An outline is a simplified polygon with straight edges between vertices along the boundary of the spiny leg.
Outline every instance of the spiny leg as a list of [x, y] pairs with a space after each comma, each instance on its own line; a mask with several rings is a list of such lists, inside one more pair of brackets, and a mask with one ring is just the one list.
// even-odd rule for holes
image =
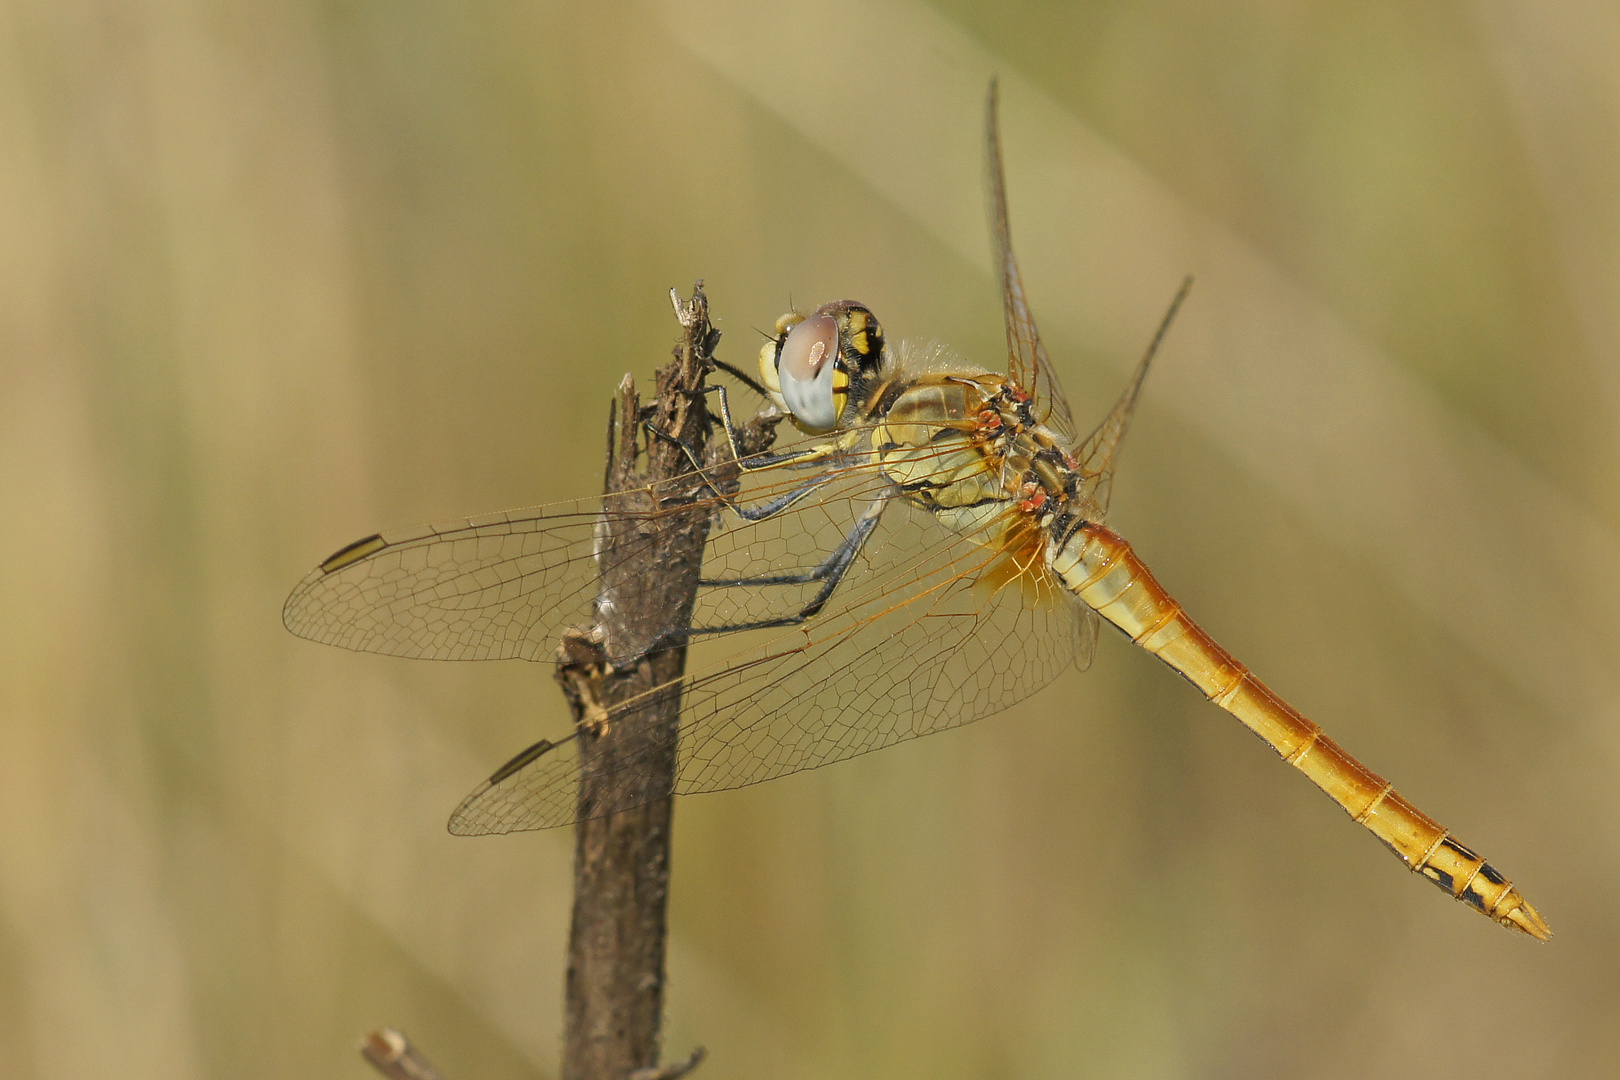
[[711, 362], [715, 368], [727, 372], [752, 390], [763, 399], [769, 399], [769, 392], [766, 387], [740, 369], [724, 361], [711, 357]]
[[850, 532], [834, 551], [814, 569], [796, 574], [768, 575], [746, 578], [702, 580], [701, 587], [775, 586], [809, 584], [819, 581], [823, 583], [815, 596], [795, 614], [766, 620], [712, 627], [693, 627], [690, 634], [709, 634], [790, 626], [802, 623], [818, 614], [834, 593], [878, 523], [889, 498], [876, 499], [862, 515]]
[[[783, 511], [817, 488], [833, 479], [835, 474], [829, 473], [813, 477], [790, 491], [752, 507], [740, 504], [735, 497], [724, 494], [719, 486], [696, 461], [696, 457], [691, 446], [647, 423], [646, 427], [649, 432], [676, 444], [683, 450], [694, 467], [694, 472], [713, 495], [744, 520], [750, 522], [762, 521]], [[744, 472], [755, 471], [761, 466], [750, 467], [741, 463], [736, 463]]]
[[[780, 467], [797, 467], [825, 461], [840, 449], [836, 443], [829, 442], [782, 454], [761, 454], [746, 458], [740, 456], [736, 430], [730, 411], [725, 387], [717, 385], [703, 388], [702, 393], [713, 392], [719, 394], [721, 419], [732, 458], [727, 464], [744, 474]], [[790, 506], [819, 485], [832, 478], [832, 473], [814, 478], [793, 491], [771, 500], [759, 507], [747, 508], [740, 506], [733, 497], [723, 493], [722, 486], [709, 475], [708, 469], [699, 459], [693, 446], [647, 421], [643, 425], [650, 434], [673, 444], [682, 450], [694, 472], [714, 496], [724, 502], [744, 519], [751, 522], [763, 520]]]
[[838, 442], [825, 442], [798, 450], [775, 454], [766, 453], [744, 458], [740, 451], [737, 438], [737, 428], [732, 417], [727, 389], [724, 385], [716, 384], [703, 387], [702, 393], [715, 393], [719, 398], [719, 410], [723, 427], [732, 457], [731, 463], [744, 473], [782, 466], [796, 466], [824, 460], [839, 450]]

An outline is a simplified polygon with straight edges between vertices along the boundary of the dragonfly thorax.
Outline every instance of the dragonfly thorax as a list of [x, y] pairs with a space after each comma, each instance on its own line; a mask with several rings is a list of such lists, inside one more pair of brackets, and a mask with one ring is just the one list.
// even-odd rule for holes
[[1066, 530], [1075, 517], [1080, 479], [1078, 463], [1065, 439], [1037, 419], [1031, 397], [1010, 379], [1003, 379], [993, 398], [988, 421], [1007, 433], [992, 445], [1004, 487], [1018, 509], [1039, 527]]
[[841, 452], [871, 453], [905, 500], [959, 531], [993, 530], [1010, 515], [1023, 527], [1070, 529], [1081, 481], [1069, 442], [1039, 419], [1032, 396], [1010, 376], [955, 363], [932, 368], [928, 361], [891, 360], [880, 324], [866, 306], [847, 300], [824, 305], [807, 316], [793, 311], [777, 320], [775, 335], [762, 348], [759, 361], [762, 383], [776, 405], [807, 433], [832, 435]]
[[1078, 484], [1075, 460], [1057, 436], [1034, 418], [1028, 396], [1002, 374], [987, 372], [936, 372], [879, 383], [863, 405], [871, 422], [869, 446], [885, 474], [908, 502], [934, 515], [956, 531], [993, 533], [1011, 517], [1020, 517], [1025, 525], [1044, 527], [1068, 507]]

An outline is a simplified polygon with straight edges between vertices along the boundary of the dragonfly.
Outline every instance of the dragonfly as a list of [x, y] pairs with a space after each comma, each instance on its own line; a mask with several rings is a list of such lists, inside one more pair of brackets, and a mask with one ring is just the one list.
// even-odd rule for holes
[[[1545, 941], [1552, 932], [1507, 877], [1351, 756], [1216, 643], [1162, 587], [1128, 542], [1105, 525], [1117, 455], [1153, 357], [1186, 290], [1186, 282], [1112, 410], [1082, 439], [1031, 314], [1011, 240], [994, 85], [986, 121], [989, 204], [1008, 348], [1005, 373], [976, 366], [939, 348], [890, 343], [870, 308], [849, 299], [781, 317], [760, 352], [758, 380], [736, 371], [797, 434], [763, 453], [742, 455], [725, 390], [717, 393], [735, 483], [718, 483], [695, 455], [684, 514], [697, 505], [713, 515], [695, 606], [609, 661], [620, 665], [667, 644], [712, 640], [740, 646], [679, 676], [681, 709], [674, 786], [630, 783], [631, 799], [738, 788], [961, 725], [1013, 706], [1071, 666], [1088, 667], [1103, 621], [1164, 662], [1270, 746], [1415, 872], [1497, 922]], [[612, 601], [598, 581], [606, 544], [654, 543], [667, 507], [649, 490], [641, 498], [583, 499], [374, 535], [342, 548], [309, 573], [285, 602], [284, 624], [298, 636], [355, 650], [440, 660], [551, 659], [559, 629], [588, 621]], [[491, 775], [454, 810], [448, 829], [462, 836], [570, 825], [579, 818], [580, 732], [530, 746]], [[645, 724], [668, 685], [613, 707], [598, 723]], [[594, 804], [595, 814], [625, 809], [626, 804]], [[637, 770], [634, 756], [614, 767]]]

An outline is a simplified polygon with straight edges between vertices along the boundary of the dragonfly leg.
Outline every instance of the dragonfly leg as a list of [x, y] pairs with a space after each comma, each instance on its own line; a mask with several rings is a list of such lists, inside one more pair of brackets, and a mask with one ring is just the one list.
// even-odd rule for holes
[[[712, 494], [746, 521], [755, 522], [768, 518], [791, 506], [817, 487], [833, 478], [831, 473], [811, 478], [793, 490], [752, 507], [742, 505], [731, 495], [724, 494], [719, 484], [710, 477], [704, 467], [698, 464], [693, 448], [687, 443], [647, 422], [644, 426], [652, 434], [675, 444], [683, 450], [697, 475]], [[803, 455], [780, 455], [781, 462], [795, 462]], [[749, 464], [737, 463], [745, 472], [750, 470]], [[814, 460], [803, 456], [804, 461]], [[754, 464], [753, 468], [763, 467]]]
[[705, 485], [714, 490], [715, 486], [709, 479], [703, 465], [699, 460], [694, 448], [689, 442], [663, 430], [650, 420], [642, 422], [643, 428], [651, 435], [669, 443], [680, 449], [686, 457], [694, 472], [704, 480]]
[[[740, 455], [736, 428], [731, 414], [726, 388], [722, 384], [703, 388], [702, 393], [716, 393], [719, 398], [719, 410], [731, 455], [730, 465], [745, 473], [786, 466], [791, 467], [811, 464], [824, 460], [837, 451], [837, 444], [826, 443], [787, 453], [755, 455], [746, 459]], [[747, 521], [756, 522], [769, 517], [792, 505], [831, 476], [816, 477], [792, 491], [752, 508], [741, 506], [733, 497], [722, 494], [721, 487], [710, 477], [691, 444], [647, 421], [643, 425], [649, 433], [679, 447], [707, 488]]]
[[811, 600], [795, 614], [772, 619], [712, 627], [693, 627], [691, 634], [709, 634], [797, 625], [817, 615], [837, 589], [843, 578], [877, 525], [888, 499], [880, 497], [871, 504], [839, 546], [823, 562], [813, 569], [798, 574], [766, 575], [748, 578], [704, 580], [700, 584], [704, 587], [787, 585], [807, 584], [820, 581], [822, 586]]
[[832, 478], [831, 474], [812, 478], [793, 490], [754, 506], [745, 506], [733, 501], [728, 504], [732, 510], [745, 520], [751, 522], [762, 521], [786, 509]]
[[[743, 457], [740, 452], [736, 427], [731, 415], [726, 387], [722, 385], [705, 386], [699, 393], [715, 393], [719, 396], [721, 420], [732, 459], [726, 463], [745, 473], [787, 466], [801, 466], [824, 460], [841, 450], [838, 442], [828, 442], [783, 453], [764, 453]], [[705, 467], [699, 460], [694, 447], [686, 441], [658, 427], [650, 421], [643, 421], [643, 427], [652, 435], [677, 446], [682, 450], [695, 471], [712, 488], [716, 486], [708, 480]]]
[[710, 361], [714, 367], [729, 374], [750, 388], [763, 399], [769, 399], [769, 392], [762, 384], [738, 368], [724, 361], [711, 357]]
[[737, 429], [730, 410], [727, 389], [724, 385], [716, 384], [703, 387], [702, 393], [715, 393], [719, 399], [719, 412], [732, 457], [731, 463], [744, 473], [770, 468], [808, 464], [828, 458], [840, 448], [833, 442], [824, 443], [798, 450], [776, 454], [766, 453], [744, 458], [740, 451], [737, 438]]

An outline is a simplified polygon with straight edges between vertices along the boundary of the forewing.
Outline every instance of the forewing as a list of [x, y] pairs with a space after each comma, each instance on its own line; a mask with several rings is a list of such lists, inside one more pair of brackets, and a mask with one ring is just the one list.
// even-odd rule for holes
[[[738, 506], [758, 506], [789, 498], [781, 512], [757, 521], [744, 520], [697, 475], [665, 485], [663, 501], [648, 490], [541, 506], [377, 534], [343, 548], [309, 573], [293, 590], [282, 610], [285, 626], [300, 637], [359, 651], [437, 660], [552, 659], [560, 629], [593, 622], [599, 589], [597, 549], [611, 535], [617, 544], [659, 544], [659, 519], [698, 506], [716, 514], [705, 554], [704, 578], [717, 581], [805, 576], [839, 546], [865, 505], [889, 486], [877, 465], [859, 453], [835, 456], [805, 468], [773, 467], [744, 474], [734, 497]], [[811, 581], [744, 587], [724, 584], [701, 588], [690, 625], [711, 631], [798, 613], [822, 585]], [[617, 519], [611, 531], [601, 527], [610, 515]], [[672, 614], [671, 634], [681, 634]]]
[[[1043, 686], [1079, 656], [1085, 662], [1095, 641], [1096, 615], [1047, 578], [1036, 546], [1000, 548], [1005, 521], [970, 536], [945, 529], [929, 515], [896, 500], [886, 506], [883, 519], [840, 589], [820, 614], [800, 625], [751, 634], [753, 645], [683, 678], [677, 793], [736, 788], [815, 767], [962, 724], [1006, 708]], [[578, 768], [572, 739], [517, 760], [471, 794], [451, 817], [450, 828], [456, 834], [506, 832], [568, 824], [577, 817]], [[608, 814], [665, 793], [645, 757], [616, 763], [623, 799], [593, 811]], [[651, 698], [670, 691], [667, 686], [612, 710], [608, 724], [645, 725]]]
[[1034, 398], [1036, 417], [1071, 443], [1077, 436], [1068, 403], [1054, 372], [1030, 312], [1011, 240], [999, 130], [997, 84], [992, 80], [987, 107], [987, 152], [989, 209], [996, 252], [996, 260], [1004, 304], [1004, 316], [1009, 355], [1008, 372], [1015, 383]]
[[460, 660], [546, 657], [554, 647], [559, 620], [588, 618], [598, 579], [593, 537], [602, 511], [601, 500], [591, 498], [378, 534], [348, 546], [311, 571], [290, 594], [282, 612], [286, 628], [303, 638], [351, 649], [418, 658]]

